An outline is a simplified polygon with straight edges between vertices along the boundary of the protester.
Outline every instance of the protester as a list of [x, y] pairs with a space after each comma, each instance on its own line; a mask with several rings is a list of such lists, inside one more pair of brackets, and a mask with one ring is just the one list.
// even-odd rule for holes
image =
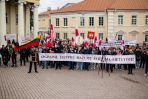
[[1, 50], [2, 51], [0, 51], [2, 56], [2, 60], [5, 67], [6, 65], [8, 68], [8, 62], [10, 59], [9, 51], [7, 45], [6, 48], [3, 44]]
[[25, 64], [23, 64], [25, 67], [26, 63], [26, 58], [25, 60], [26, 54], [25, 56], [26, 52], [26, 49], [22, 49], [21, 51], [20, 49], [20, 65], [21, 67], [23, 62]]
[[38, 73], [37, 68], [37, 55], [36, 48], [34, 47], [32, 47], [30, 51], [29, 58], [30, 64], [29, 68], [29, 72], [27, 73], [31, 73], [32, 67], [33, 62], [34, 64], [34, 68], [36, 73]]
[[[43, 66], [42, 69], [46, 68], [47, 70], [48, 68], [48, 61], [42, 61]], [[42, 51], [42, 53], [48, 53], [48, 49], [46, 48], [45, 47]]]
[[145, 76], [147, 76], [148, 70], [148, 49], [146, 52], [146, 58], [145, 56], [146, 63], [145, 72]]
[[[128, 70], [128, 74], [133, 74], [133, 68], [135, 68], [135, 65], [131, 64], [113, 64], [107, 63], [105, 59], [106, 57], [106, 55], [136, 55], [136, 68], [144, 68], [145, 66], [145, 74], [146, 76], [148, 71], [147, 68], [147, 46], [139, 46], [139, 45], [132, 47], [134, 46], [126, 46], [121, 50], [120, 48], [116, 47], [108, 47], [94, 46], [93, 44], [89, 44], [89, 43], [85, 45], [83, 44], [78, 45], [71, 42], [71, 40], [63, 40], [55, 39], [53, 44], [52, 44], [49, 46], [43, 46], [45, 45], [43, 41], [42, 42], [38, 49], [40, 51], [36, 51], [36, 48], [28, 48], [20, 50], [19, 49], [20, 59], [20, 66], [25, 65], [26, 65], [26, 61], [28, 60], [28, 56], [30, 56], [29, 59], [31, 59], [30, 62], [29, 72], [27, 73], [31, 73], [32, 68], [32, 64], [34, 64], [35, 70], [36, 73], [37, 71], [37, 62], [39, 62], [39, 67], [40, 66], [44, 66], [41, 68], [45, 69], [44, 68], [48, 69], [49, 65], [51, 68], [60, 69], [61, 69], [62, 66], [69, 66], [69, 69], [72, 70], [86, 70], [93, 69], [93, 70], [97, 69], [98, 66], [101, 66], [101, 69], [105, 69], [108, 72], [113, 72], [116, 68], [120, 70], [122, 70], [122, 68], [125, 70], [129, 69]], [[102, 55], [102, 60], [100, 61], [104, 63], [98, 63], [80, 62], [75, 62], [71, 61], [67, 62], [62, 61], [39, 61], [38, 58], [38, 53], [66, 53], [79, 54]], [[14, 40], [11, 44], [10, 40], [7, 45], [8, 46], [4, 46], [4, 44], [0, 50], [0, 55], [1, 55], [0, 59], [2, 59], [4, 65], [7, 66], [8, 66], [8, 62], [10, 61], [10, 57], [11, 55], [12, 63], [10, 62], [11, 63], [13, 67], [17, 65], [17, 52], [14, 51], [14, 47], [13, 45], [17, 46], [17, 45]], [[0, 64], [1, 66], [1, 62]]]
[[[136, 66], [133, 64], [128, 64], [128, 74], [133, 74], [133, 68]], [[132, 49], [129, 50], [129, 55], [133, 55], [134, 53]]]
[[2, 56], [0, 52], [0, 54], [0, 67], [1, 65]]

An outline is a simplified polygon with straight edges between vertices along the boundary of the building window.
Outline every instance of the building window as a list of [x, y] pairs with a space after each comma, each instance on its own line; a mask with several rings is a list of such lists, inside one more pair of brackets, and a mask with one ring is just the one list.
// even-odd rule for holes
[[80, 36], [83, 37], [84, 40], [84, 35], [85, 37], [84, 33], [80, 33]]
[[66, 18], [64, 18], [64, 26], [68, 26], [68, 19]]
[[123, 15], [118, 15], [118, 25], [123, 25]]
[[56, 26], [59, 26], [59, 18], [56, 18]]
[[118, 40], [123, 40], [123, 35], [118, 35]]
[[64, 39], [67, 39], [67, 33], [64, 33]]
[[94, 26], [94, 17], [89, 17], [89, 26]]
[[99, 40], [103, 40], [103, 33], [99, 33]]
[[148, 34], [146, 35], [145, 36], [145, 42], [148, 42]]
[[146, 15], [145, 18], [145, 25], [148, 25], [148, 15]]
[[103, 26], [104, 24], [104, 17], [99, 17], [99, 26]]
[[137, 16], [133, 15], [132, 18], [132, 25], [136, 25], [137, 23]]
[[56, 39], [59, 39], [60, 37], [60, 33], [56, 33]]
[[80, 17], [80, 26], [84, 26], [85, 24], [85, 18], [84, 17]]

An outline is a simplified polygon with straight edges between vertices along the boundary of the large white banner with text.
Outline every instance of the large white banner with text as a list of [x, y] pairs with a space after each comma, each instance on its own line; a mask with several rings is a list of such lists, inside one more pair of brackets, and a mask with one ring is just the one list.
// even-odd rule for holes
[[135, 64], [136, 62], [135, 55], [100, 55], [84, 54], [80, 54], [64, 53], [66, 54], [62, 53], [39, 53], [39, 60], [42, 61], [66, 61], [81, 62], [85, 62], [96, 63], [100, 63], [115, 64]]

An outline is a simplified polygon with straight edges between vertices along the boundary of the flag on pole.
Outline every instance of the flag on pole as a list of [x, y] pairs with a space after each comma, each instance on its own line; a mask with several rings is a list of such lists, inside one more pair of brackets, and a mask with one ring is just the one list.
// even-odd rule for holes
[[88, 47], [89, 44], [88, 39], [85, 39], [84, 42], [83, 46], [84, 44], [84, 47]]
[[54, 25], [50, 24], [50, 28], [48, 36], [46, 36], [46, 42], [45, 47], [49, 47], [54, 45], [54, 37], [53, 32], [54, 34], [53, 30], [53, 26]]
[[87, 38], [92, 39], [94, 39], [95, 35], [95, 32], [89, 31], [88, 32]]
[[75, 36], [78, 37], [79, 35], [78, 29], [75, 29]]
[[23, 49], [33, 47], [39, 46], [40, 41], [41, 37], [42, 36], [38, 36], [38, 37], [29, 42], [18, 47], [16, 47], [14, 48], [15, 52], [16, 52]]
[[75, 46], [75, 41], [73, 37], [72, 38], [71, 42], [72, 40], [72, 46]]
[[95, 36], [93, 43], [93, 48], [96, 47], [97, 39], [99, 39]]
[[102, 40], [99, 40], [99, 44], [97, 45], [102, 46], [103, 43]]

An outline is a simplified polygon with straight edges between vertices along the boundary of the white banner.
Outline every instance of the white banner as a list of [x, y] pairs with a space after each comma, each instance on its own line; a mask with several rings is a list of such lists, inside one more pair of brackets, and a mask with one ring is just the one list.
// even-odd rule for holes
[[16, 37], [17, 39], [16, 34], [6, 34], [6, 40], [10, 40], [11, 41], [15, 40], [16, 42]]
[[84, 54], [80, 54], [64, 53], [66, 54], [62, 53], [39, 53], [39, 60], [42, 61], [69, 61], [78, 62], [82, 62], [97, 63], [101, 63], [116, 64], [135, 64], [136, 62], [135, 55], [100, 55]]

